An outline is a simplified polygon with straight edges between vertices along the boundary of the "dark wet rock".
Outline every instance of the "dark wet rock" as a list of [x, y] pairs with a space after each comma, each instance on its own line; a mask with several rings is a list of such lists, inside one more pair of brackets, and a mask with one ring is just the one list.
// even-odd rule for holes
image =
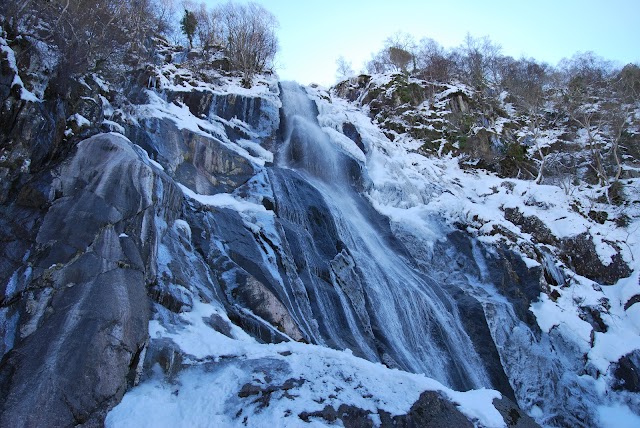
[[590, 306], [584, 307], [579, 307], [579, 315], [581, 319], [589, 323], [592, 327], [595, 332], [605, 333], [608, 331], [608, 327], [602, 318], [601, 313], [606, 311], [603, 308]]
[[68, 151], [69, 147], [65, 145], [63, 133], [66, 125], [66, 117], [65, 106], [62, 101], [37, 103], [21, 101], [4, 102], [0, 108], [0, 145], [3, 157], [0, 163], [0, 203], [6, 202], [12, 189], [13, 182], [26, 172], [39, 172], [50, 162], [59, 158]]
[[[11, 304], [20, 297], [30, 279], [28, 273], [32, 271], [25, 265], [25, 261], [30, 255], [32, 246], [34, 245], [38, 227], [44, 215], [42, 211], [15, 205], [0, 205], [0, 305], [4, 307]], [[5, 354], [4, 344], [0, 344], [0, 355]], [[12, 277], [14, 282], [8, 285]], [[11, 342], [13, 340], [5, 339]]]
[[355, 406], [341, 404], [336, 411], [333, 406], [326, 405], [323, 410], [312, 412], [303, 412], [298, 415], [300, 419], [307, 423], [311, 422], [314, 418], [321, 419], [332, 424], [339, 420], [345, 428], [371, 428], [375, 426], [370, 417], [371, 413], [370, 411], [361, 409]]
[[614, 389], [619, 390], [624, 390], [636, 393], [640, 392], [640, 350], [636, 350], [620, 358], [613, 371], [616, 381], [614, 385]]
[[287, 397], [289, 391], [295, 388], [302, 386], [306, 381], [300, 378], [291, 378], [280, 384], [281, 385], [269, 383], [261, 385], [252, 383], [245, 384], [238, 393], [238, 397], [243, 398], [250, 398], [252, 402], [257, 404], [258, 409], [268, 407], [273, 396], [275, 393], [277, 399], [281, 399]]
[[[189, 149], [190, 163], [183, 163], [176, 171], [177, 180], [186, 184], [192, 184], [194, 190], [201, 190], [206, 189], [206, 183], [202, 182], [201, 177], [205, 178], [212, 188], [208, 191], [197, 193], [215, 193], [219, 189], [225, 191], [231, 191], [245, 183], [256, 173], [249, 160], [227, 147], [221, 142], [215, 139], [184, 131], [185, 141]], [[193, 168], [197, 171], [198, 175], [191, 177]]]
[[[193, 253], [181, 253], [175, 249], [175, 240], [169, 240], [166, 244], [175, 255], [160, 279], [168, 284], [170, 290], [175, 290], [177, 284], [187, 288], [196, 283], [197, 292], [202, 295], [209, 295], [224, 303], [231, 321], [262, 342], [280, 342], [292, 339], [301, 341], [306, 337], [300, 330], [290, 308], [284, 305], [280, 295], [277, 281], [264, 263], [262, 253], [264, 245], [270, 245], [264, 236], [252, 234], [244, 225], [243, 220], [237, 212], [229, 209], [217, 209], [213, 211], [193, 211], [189, 213], [188, 218], [192, 233]], [[214, 242], [225, 242], [225, 251], [221, 252]], [[202, 270], [200, 263], [205, 264], [210, 271], [208, 278]], [[194, 265], [198, 274], [194, 280]], [[193, 257], [203, 257], [197, 260]]]
[[482, 305], [473, 297], [460, 291], [459, 293], [453, 295], [463, 316], [462, 321], [466, 331], [472, 341], [474, 347], [480, 356], [491, 382], [491, 387], [497, 390], [510, 399], [515, 401], [515, 395], [503, 368], [501, 360], [486, 319]]
[[405, 415], [400, 415], [392, 417], [385, 412], [381, 412], [381, 427], [388, 428], [413, 428], [426, 427], [439, 428], [458, 427], [462, 428], [467, 427], [474, 427], [473, 423], [464, 415], [449, 401], [440, 395], [440, 393], [433, 391], [426, 391], [421, 394], [419, 399], [414, 403], [409, 412]]
[[14, 348], [3, 362], [0, 374], [3, 390], [1, 426], [37, 425], [46, 420], [49, 426], [75, 424], [101, 420], [109, 409], [116, 404], [124, 394], [130, 372], [138, 370], [134, 360], [146, 340], [149, 315], [142, 272], [123, 269], [104, 271], [95, 277], [58, 291], [49, 306], [51, 312], [39, 328]]
[[530, 305], [538, 299], [542, 290], [540, 282], [541, 272], [541, 267], [528, 268], [520, 256], [505, 247], [497, 247], [493, 253], [486, 253], [487, 265], [491, 281], [501, 293], [512, 303], [518, 318], [528, 324], [535, 331], [539, 330], [534, 316], [529, 310]]
[[554, 246], [558, 244], [558, 240], [547, 226], [536, 216], [526, 216], [517, 208], [504, 208], [505, 219], [506, 219], [521, 228], [522, 232], [530, 234], [535, 242]]
[[329, 263], [331, 268], [332, 281], [341, 288], [343, 293], [349, 300], [363, 328], [369, 335], [373, 336], [371, 324], [371, 320], [369, 316], [365, 292], [363, 288], [363, 280], [360, 273], [357, 268], [355, 261], [346, 248], [341, 250]]
[[214, 96], [212, 92], [208, 91], [190, 91], [186, 92], [169, 92], [167, 95], [167, 101], [186, 105], [194, 116], [200, 118], [205, 118], [208, 116]]
[[275, 137], [280, 124], [280, 120], [278, 108], [271, 100], [260, 97], [246, 96], [230, 93], [232, 94], [215, 94], [211, 106], [209, 114], [217, 116], [228, 121], [234, 120], [238, 120], [245, 123], [262, 138], [271, 139]]
[[173, 312], [177, 313], [191, 310], [193, 306], [193, 300], [190, 294], [180, 287], [176, 285], [173, 286], [170, 284], [161, 283], [152, 285], [149, 289], [149, 295], [151, 299]]
[[633, 296], [625, 303], [624, 307], [625, 311], [632, 307], [634, 305], [638, 303], [640, 303], [640, 294], [637, 294]]
[[43, 209], [48, 205], [49, 201], [48, 195], [43, 191], [46, 189], [40, 189], [34, 186], [30, 183], [29, 183], [22, 187], [17, 196], [16, 203], [21, 206], [38, 209]]
[[365, 154], [366, 152], [365, 146], [362, 141], [362, 138], [356, 127], [350, 122], [345, 122], [342, 127], [343, 134], [353, 141]]
[[217, 314], [212, 314], [212, 315], [204, 319], [205, 323], [216, 331], [228, 337], [233, 338], [231, 331], [231, 325], [221, 316]]
[[566, 264], [572, 268], [577, 274], [584, 276], [601, 284], [614, 284], [617, 280], [627, 277], [631, 274], [631, 270], [622, 258], [621, 254], [618, 252], [611, 258], [609, 264], [603, 263], [598, 254], [592, 237], [587, 232], [573, 237], [564, 239], [561, 244], [562, 251], [560, 256]]
[[236, 94], [226, 94], [217, 96], [211, 111], [215, 115], [227, 120], [237, 119], [250, 125], [257, 126], [260, 122], [260, 117], [262, 114], [262, 103], [265, 101], [259, 97], [247, 97]]
[[147, 346], [144, 358], [142, 376], [140, 380], [143, 381], [152, 376], [154, 367], [160, 367], [160, 368], [169, 381], [173, 381], [183, 368], [184, 355], [179, 346], [174, 343], [171, 339], [165, 338], [152, 338]]
[[494, 400], [493, 404], [503, 417], [505, 423], [508, 428], [539, 428], [539, 425], [530, 417], [525, 413], [512, 401], [504, 397], [503, 398]]

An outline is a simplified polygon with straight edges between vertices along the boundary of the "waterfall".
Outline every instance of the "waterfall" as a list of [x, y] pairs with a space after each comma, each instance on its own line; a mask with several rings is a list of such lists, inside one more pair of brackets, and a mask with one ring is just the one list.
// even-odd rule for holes
[[[423, 373], [457, 389], [492, 387], [488, 374], [465, 329], [455, 299], [435, 281], [419, 269], [407, 250], [390, 235], [388, 221], [380, 216], [349, 182], [350, 158], [333, 145], [318, 123], [316, 106], [300, 85], [283, 82], [281, 93], [283, 108], [283, 140], [276, 167], [269, 171], [276, 198], [276, 210], [297, 267], [286, 272], [290, 283], [303, 281], [317, 327], [316, 331], [306, 333], [319, 343], [340, 348], [348, 347], [365, 358], [414, 372]], [[289, 300], [300, 299], [302, 294], [298, 293]]]

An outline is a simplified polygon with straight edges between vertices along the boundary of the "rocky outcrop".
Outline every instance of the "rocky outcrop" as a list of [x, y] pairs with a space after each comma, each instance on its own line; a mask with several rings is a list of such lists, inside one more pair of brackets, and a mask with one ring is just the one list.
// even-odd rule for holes
[[[383, 428], [417, 428], [421, 427], [440, 428], [458, 427], [463, 428], [476, 426], [448, 400], [436, 391], [424, 391], [413, 405], [407, 414], [391, 416], [388, 412], [378, 410], [379, 424], [374, 421], [371, 412], [354, 406], [343, 404], [336, 409], [328, 404], [322, 411], [304, 412], [298, 415], [300, 419], [308, 423], [315, 419], [320, 419], [332, 424], [339, 420], [345, 428], [372, 428], [376, 426]], [[499, 400], [495, 400], [494, 404], [503, 417], [507, 428], [536, 428], [540, 426], [523, 412], [510, 400], [504, 398]]]
[[54, 102], [39, 103], [15, 100], [11, 102], [4, 102], [0, 108], [0, 135], [2, 139], [0, 143], [0, 203], [7, 202], [14, 187], [14, 182], [19, 182], [25, 178], [22, 174], [41, 170], [47, 162], [56, 157], [65, 149], [62, 139], [66, 121], [64, 104], [58, 101]]
[[520, 227], [522, 232], [530, 234], [535, 243], [559, 247], [559, 256], [572, 270], [579, 274], [602, 284], [614, 284], [618, 279], [628, 277], [631, 273], [630, 267], [623, 260], [619, 250], [610, 260], [608, 264], [603, 263], [598, 254], [592, 236], [587, 233], [568, 238], [558, 239], [551, 231], [539, 218], [533, 215], [527, 217], [517, 208], [504, 208], [505, 219]]
[[618, 279], [628, 277], [631, 273], [629, 266], [625, 263], [619, 252], [612, 256], [608, 264], [604, 264], [597, 252], [593, 239], [587, 232], [574, 237], [563, 239], [561, 246], [562, 250], [561, 257], [565, 263], [577, 273], [601, 284], [614, 284]]
[[223, 192], [231, 192], [243, 184], [256, 173], [250, 161], [216, 137], [204, 133], [197, 133], [184, 129], [179, 129], [175, 122], [168, 119], [150, 118], [143, 121], [142, 128], [130, 127], [128, 134], [132, 141], [144, 148], [154, 157], [164, 165], [168, 174], [176, 180], [200, 194], [213, 194]]
[[441, 428], [450, 427], [472, 427], [474, 426], [453, 404], [442, 397], [439, 393], [432, 391], [426, 391], [421, 394], [419, 399], [414, 403], [409, 412], [405, 415], [394, 416], [392, 419], [387, 415], [381, 415], [382, 427], [396, 427], [400, 428], [427, 427]]
[[0, 426], [39, 426], [45, 420], [49, 426], [99, 425], [108, 410], [120, 400], [127, 387], [137, 381], [140, 359], [148, 337], [149, 308], [145, 286], [155, 278], [157, 246], [163, 225], [172, 221], [181, 204], [181, 193], [162, 172], [156, 169], [123, 137], [115, 134], [102, 134], [80, 143], [74, 156], [57, 169], [49, 197], [50, 206], [37, 230], [35, 244], [27, 255], [30, 280], [22, 282], [12, 293], [20, 297], [9, 302], [19, 316], [14, 347], [3, 359], [0, 368], [0, 387], [2, 391]]
[[[267, 140], [271, 140], [275, 138], [280, 120], [278, 106], [274, 104], [272, 100], [254, 96], [247, 96], [231, 93], [229, 94], [215, 94], [210, 107], [209, 116], [215, 116], [230, 121], [239, 121], [248, 125], [251, 131], [255, 133], [261, 138]], [[231, 137], [235, 132], [230, 132]]]
[[618, 362], [613, 367], [613, 374], [616, 380], [614, 385], [614, 389], [619, 390], [624, 390], [635, 393], [640, 393], [640, 351], [636, 350], [620, 358]]
[[207, 117], [209, 113], [214, 96], [213, 92], [207, 91], [190, 91], [186, 92], [168, 92], [166, 101], [186, 105], [193, 116], [200, 118]]
[[494, 400], [493, 404], [502, 416], [505, 423], [508, 428], [539, 428], [540, 426], [529, 416], [525, 413], [512, 401], [504, 397], [503, 398]]
[[355, 125], [349, 122], [345, 122], [342, 127], [342, 133], [354, 142], [363, 153], [366, 153], [366, 149], [363, 143], [362, 138]]
[[522, 232], [531, 234], [534, 242], [549, 245], [558, 245], [558, 240], [544, 223], [537, 217], [532, 215], [530, 216], [526, 216], [517, 208], [505, 208], [504, 213], [505, 219], [520, 227]]

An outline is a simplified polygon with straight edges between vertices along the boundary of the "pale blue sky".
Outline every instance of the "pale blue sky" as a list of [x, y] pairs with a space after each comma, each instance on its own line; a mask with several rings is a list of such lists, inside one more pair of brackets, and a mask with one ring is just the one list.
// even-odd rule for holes
[[[357, 72], [372, 55], [382, 47], [384, 39], [399, 31], [411, 34], [418, 40], [429, 36], [447, 48], [460, 45], [468, 31], [474, 37], [488, 36], [492, 41], [502, 46], [502, 53], [516, 57], [526, 56], [555, 65], [561, 59], [577, 52], [592, 51], [605, 58], [623, 64], [640, 61], [640, 0], [541, 0], [529, 1], [507, 0], [414, 0], [254, 0], [273, 13], [281, 24], [278, 30], [280, 50], [277, 60], [278, 73], [283, 80], [294, 80], [306, 84], [314, 82], [329, 86], [335, 82], [336, 59], [341, 55], [352, 62]], [[218, 4], [224, 1], [206, 0], [209, 5]]]

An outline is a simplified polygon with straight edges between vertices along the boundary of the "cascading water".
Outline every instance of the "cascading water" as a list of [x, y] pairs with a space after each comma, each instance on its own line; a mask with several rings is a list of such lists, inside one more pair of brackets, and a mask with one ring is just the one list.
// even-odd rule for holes
[[[289, 302], [307, 298], [317, 327], [308, 329], [307, 335], [317, 342], [340, 348], [349, 348], [368, 359], [415, 372], [422, 372], [454, 388], [467, 389], [492, 386], [488, 374], [465, 329], [455, 300], [433, 280], [418, 269], [406, 250], [390, 236], [388, 224], [352, 186], [351, 179], [354, 161], [334, 146], [318, 124], [316, 106], [298, 84], [283, 83], [281, 93], [284, 121], [284, 141], [279, 153], [278, 166], [271, 169], [270, 176], [276, 199], [276, 209], [295, 266], [287, 269], [288, 283], [304, 283], [304, 292], [289, 292]], [[293, 308], [292, 313], [300, 313], [299, 309]]]

